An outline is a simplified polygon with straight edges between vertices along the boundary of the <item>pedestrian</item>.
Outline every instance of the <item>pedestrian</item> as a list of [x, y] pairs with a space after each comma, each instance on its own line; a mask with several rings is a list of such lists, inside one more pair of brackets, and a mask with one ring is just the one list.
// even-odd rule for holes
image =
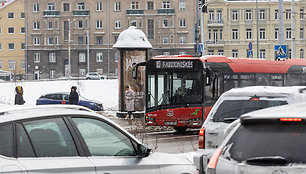
[[77, 92], [76, 93], [77, 87], [76, 86], [72, 86], [71, 89], [71, 91], [69, 95], [69, 104], [72, 104], [77, 105], [79, 101], [79, 96]]
[[22, 86], [16, 86], [15, 91], [16, 91], [15, 98], [15, 105], [23, 105], [25, 102], [23, 98], [23, 90]]
[[133, 119], [133, 117], [132, 113], [134, 110], [134, 99], [135, 95], [133, 90], [132, 90], [130, 86], [126, 86], [125, 96], [126, 100], [126, 104], [127, 116], [126, 115], [125, 119], [129, 119], [129, 118]]

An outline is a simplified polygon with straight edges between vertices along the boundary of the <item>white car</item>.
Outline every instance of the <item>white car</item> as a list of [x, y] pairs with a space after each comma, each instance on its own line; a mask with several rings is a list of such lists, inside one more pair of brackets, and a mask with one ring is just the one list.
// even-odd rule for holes
[[90, 72], [85, 75], [86, 80], [102, 80], [106, 79], [106, 76], [104, 76], [100, 74], [97, 72]]
[[241, 116], [233, 130], [226, 138], [220, 147], [216, 151], [209, 162], [207, 170], [207, 174], [235, 174], [239, 173], [256, 174], [306, 174], [306, 159], [305, 155], [306, 151], [306, 125], [306, 103], [299, 103], [296, 104], [274, 107], [248, 113]]
[[92, 174], [102, 173], [105, 174], [162, 174], [160, 173], [169, 174], [193, 174], [198, 173], [195, 167], [186, 159], [179, 155], [175, 155], [156, 153], [151, 153], [149, 149], [128, 132], [110, 120], [82, 106], [70, 105], [45, 105], [33, 107], [19, 106], [12, 107], [0, 106], [0, 173], [26, 173], [30, 174], [45, 173], [52, 173], [73, 174], [77, 173]]
[[203, 125], [199, 133], [199, 146], [197, 151], [194, 157], [194, 162], [198, 169], [203, 173], [207, 165], [207, 163], [214, 152], [220, 145], [228, 133], [227, 129], [233, 129], [228, 127], [231, 123], [237, 119], [242, 115], [249, 112], [265, 108], [282, 105], [301, 102], [306, 102], [306, 88], [297, 86], [293, 87], [282, 87], [260, 86], [256, 86], [254, 87], [250, 87], [238, 88], [232, 89], [222, 94], [218, 100], [213, 107]]

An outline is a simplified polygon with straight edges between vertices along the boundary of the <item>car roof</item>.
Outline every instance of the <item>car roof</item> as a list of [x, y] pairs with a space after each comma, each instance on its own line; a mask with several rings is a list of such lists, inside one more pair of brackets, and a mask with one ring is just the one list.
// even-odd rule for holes
[[249, 86], [251, 87], [235, 88], [234, 88], [228, 91], [223, 94], [223, 97], [234, 96], [255, 96], [253, 95], [260, 96], [287, 96], [294, 95], [300, 93], [306, 92], [306, 86], [295, 86], [285, 87], [267, 86]]
[[62, 94], [68, 95], [70, 93], [68, 92], [58, 92], [54, 93], [48, 93], [41, 96], [50, 95], [64, 95]]
[[306, 119], [306, 102], [300, 102], [302, 103], [298, 103], [292, 104], [279, 106], [273, 107], [268, 108], [255, 111], [244, 114], [240, 117], [240, 121], [243, 122], [254, 120], [264, 120], [284, 118], [299, 118]]

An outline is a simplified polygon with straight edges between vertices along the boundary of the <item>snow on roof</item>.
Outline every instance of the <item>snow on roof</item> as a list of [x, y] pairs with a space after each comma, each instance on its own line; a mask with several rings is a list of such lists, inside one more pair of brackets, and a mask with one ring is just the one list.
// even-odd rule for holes
[[140, 30], [133, 26], [132, 26], [127, 29], [123, 31], [122, 31], [118, 38], [117, 42], [112, 46], [115, 48], [146, 48], [148, 49], [153, 47], [147, 39], [146, 35]]

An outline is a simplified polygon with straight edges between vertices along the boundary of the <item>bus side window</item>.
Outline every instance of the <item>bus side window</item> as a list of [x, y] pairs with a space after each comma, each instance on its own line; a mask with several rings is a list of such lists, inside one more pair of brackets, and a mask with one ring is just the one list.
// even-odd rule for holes
[[255, 77], [255, 85], [258, 86], [265, 86], [269, 85], [269, 74], [256, 74]]

